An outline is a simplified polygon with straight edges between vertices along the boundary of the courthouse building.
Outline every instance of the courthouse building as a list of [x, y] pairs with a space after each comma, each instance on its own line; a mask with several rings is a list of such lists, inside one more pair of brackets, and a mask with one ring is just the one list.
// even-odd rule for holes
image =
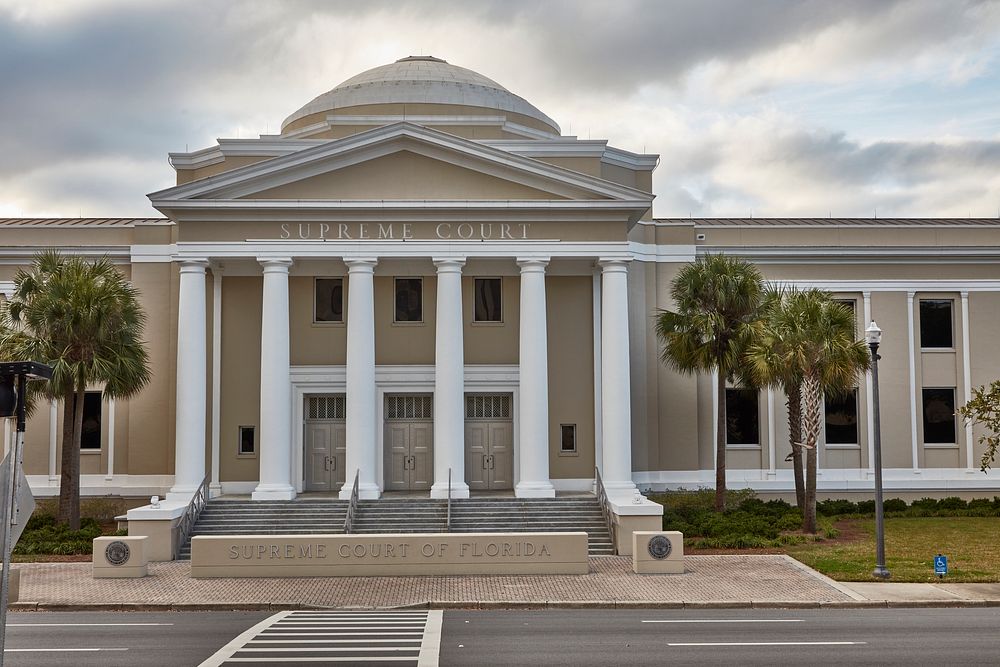
[[[87, 395], [82, 457], [83, 494], [188, 498], [207, 477], [214, 494], [250, 494], [255, 499], [288, 499], [310, 491], [349, 496], [356, 475], [362, 499], [400, 490], [439, 498], [499, 490], [520, 497], [549, 497], [560, 491], [591, 491], [598, 467], [610, 496], [628, 498], [638, 489], [695, 488], [714, 484], [715, 402], [711, 376], [682, 376], [661, 363], [652, 321], [658, 308], [670, 308], [669, 283], [683, 265], [709, 253], [735, 254], [757, 263], [770, 281], [829, 290], [856, 309], [859, 339], [871, 318], [884, 329], [881, 366], [882, 439], [888, 489], [923, 493], [997, 491], [1000, 479], [979, 471], [980, 444], [955, 413], [976, 387], [1000, 376], [1000, 221], [991, 219], [653, 219], [652, 174], [661, 158], [563, 134], [555, 120], [493, 80], [435, 57], [403, 58], [352, 77], [291, 113], [276, 135], [224, 140], [202, 150], [169, 154], [177, 186], [148, 195], [161, 217], [145, 219], [9, 219], [0, 221], [0, 291], [10, 292], [14, 273], [43, 248], [113, 260], [141, 292], [154, 380], [140, 395], [126, 402], [107, 401], [96, 385]], [[726, 394], [729, 484], [782, 493], [792, 488], [783, 395], [734, 387]], [[820, 491], [872, 490], [872, 386], [865, 377], [847, 398], [826, 399], [818, 475]], [[55, 404], [38, 408], [29, 423], [25, 465], [35, 494], [57, 494], [62, 409]]]

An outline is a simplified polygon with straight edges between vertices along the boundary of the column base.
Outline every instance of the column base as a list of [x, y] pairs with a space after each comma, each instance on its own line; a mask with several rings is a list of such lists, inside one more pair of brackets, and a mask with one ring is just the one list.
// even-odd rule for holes
[[[359, 500], [376, 500], [380, 498], [381, 494], [381, 489], [375, 483], [359, 483], [358, 494]], [[345, 484], [339, 492], [339, 500], [350, 500], [352, 492], [352, 485]]]
[[172, 502], [189, 503], [197, 490], [197, 487], [180, 486], [176, 486], [171, 488], [165, 496], [164, 500]]
[[605, 491], [609, 499], [620, 504], [630, 504], [635, 495], [637, 488], [633, 481], [604, 481], [604, 485]]
[[270, 485], [258, 485], [251, 495], [251, 500], [257, 501], [278, 500], [293, 500], [296, 496], [296, 492], [294, 488], [289, 485], [279, 485], [274, 484]]
[[209, 498], [215, 498], [222, 495], [222, 489], [221, 484], [210, 484], [209, 489]]
[[519, 482], [515, 487], [515, 497], [522, 498], [555, 498], [555, 490], [551, 482], [547, 481]]
[[[451, 499], [468, 499], [470, 496], [470, 490], [467, 484], [463, 482], [457, 482], [453, 481], [451, 487]], [[444, 499], [448, 498], [448, 482], [438, 483], [433, 484], [430, 490], [430, 498], [435, 499]]]

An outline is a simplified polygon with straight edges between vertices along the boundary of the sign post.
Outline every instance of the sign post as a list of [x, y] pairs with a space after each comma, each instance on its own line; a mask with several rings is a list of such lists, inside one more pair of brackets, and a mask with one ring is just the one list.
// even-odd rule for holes
[[943, 578], [947, 574], [948, 570], [947, 556], [938, 553], [934, 558], [934, 567], [935, 573], [939, 578]]
[[15, 416], [16, 420], [16, 435], [13, 447], [4, 461], [4, 486], [0, 491], [3, 495], [2, 506], [2, 539], [3, 549], [2, 578], [0, 582], [0, 667], [3, 665], [7, 608], [8, 604], [11, 551], [22, 531], [34, 507], [34, 501], [22, 470], [24, 436], [26, 421], [26, 392], [28, 379], [51, 379], [52, 370], [49, 366], [35, 362], [0, 362], [0, 418]]

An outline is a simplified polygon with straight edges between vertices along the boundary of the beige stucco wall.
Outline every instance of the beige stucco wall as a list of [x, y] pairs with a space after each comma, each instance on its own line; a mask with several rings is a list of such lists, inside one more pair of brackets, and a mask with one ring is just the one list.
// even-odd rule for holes
[[[566, 478], [592, 478], [594, 468], [594, 382], [593, 359], [593, 290], [591, 276], [547, 276], [546, 281], [549, 399], [549, 449], [550, 475], [553, 479]], [[576, 424], [577, 450], [576, 455], [560, 453], [560, 424]], [[536, 443], [521, 443], [522, 448]]]
[[221, 365], [220, 446], [220, 480], [225, 481], [246, 481], [258, 479], [258, 456], [238, 456], [238, 426], [253, 424], [256, 428], [258, 455], [260, 447], [259, 435], [261, 328], [261, 302], [263, 281], [261, 277], [223, 276], [222, 316], [223, 338]]
[[466, 364], [518, 364], [518, 353], [520, 310], [520, 279], [515, 276], [501, 276], [501, 304], [503, 321], [499, 323], [475, 323], [474, 298], [474, 277], [498, 277], [494, 274], [477, 276], [468, 273], [462, 280], [464, 331], [464, 351]]

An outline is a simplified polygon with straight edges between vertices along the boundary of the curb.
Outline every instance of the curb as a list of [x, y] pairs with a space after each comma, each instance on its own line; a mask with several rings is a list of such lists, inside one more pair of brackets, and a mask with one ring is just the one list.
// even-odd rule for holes
[[667, 601], [611, 600], [607, 601], [437, 601], [388, 607], [344, 607], [309, 605], [294, 603], [184, 603], [162, 604], [136, 603], [97, 603], [75, 604], [26, 602], [11, 603], [8, 609], [13, 612], [181, 612], [250, 611], [329, 610], [394, 610], [417, 609], [452, 610], [484, 610], [607, 609], [635, 610], [640, 609], [658, 610], [753, 609], [832, 609], [941, 608], [975, 608], [1000, 607], [1000, 600], [922, 600], [906, 601], [884, 600], [817, 601]]

